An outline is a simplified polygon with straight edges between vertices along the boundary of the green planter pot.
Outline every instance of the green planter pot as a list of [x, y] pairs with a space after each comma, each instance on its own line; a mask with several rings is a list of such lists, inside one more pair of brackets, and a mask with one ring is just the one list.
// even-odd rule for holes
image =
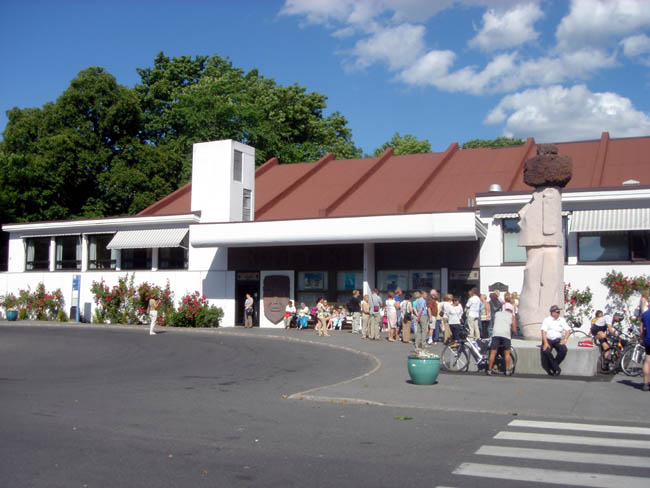
[[416, 357], [408, 357], [408, 371], [413, 383], [417, 385], [431, 385], [436, 382], [440, 369], [440, 357], [432, 358], [428, 358], [424, 357], [420, 358]]
[[6, 312], [6, 319], [10, 321], [16, 321], [18, 317], [18, 312], [15, 310], [10, 310]]

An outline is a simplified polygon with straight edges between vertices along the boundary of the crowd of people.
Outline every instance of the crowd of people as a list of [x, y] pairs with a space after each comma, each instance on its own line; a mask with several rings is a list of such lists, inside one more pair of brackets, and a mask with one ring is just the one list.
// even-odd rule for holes
[[[498, 292], [491, 292], [488, 297], [473, 287], [463, 305], [459, 296], [448, 294], [441, 296], [436, 289], [404, 292], [399, 288], [387, 292], [384, 299], [376, 287], [370, 295], [363, 295], [355, 289], [346, 306], [329, 304], [326, 298], [320, 298], [311, 310], [304, 302], [297, 308], [291, 299], [285, 310], [284, 319], [285, 329], [294, 326], [300, 329], [308, 329], [310, 321], [314, 323], [314, 329], [319, 336], [329, 336], [328, 331], [342, 329], [347, 321], [351, 320], [351, 333], [360, 335], [360, 339], [376, 341], [385, 339], [390, 342], [414, 343], [416, 349], [424, 349], [433, 344], [459, 340], [463, 326], [471, 339], [491, 339], [488, 374], [492, 373], [492, 364], [498, 348], [503, 348], [506, 368], [510, 358], [511, 338], [519, 334], [518, 317], [519, 298], [517, 293], [505, 292], [502, 297]], [[551, 376], [561, 375], [561, 364], [567, 353], [566, 344], [572, 329], [561, 315], [561, 307], [553, 304], [541, 326], [541, 360], [543, 369]], [[647, 291], [642, 294], [637, 312], [642, 324], [641, 335], [647, 354], [643, 367], [644, 380], [643, 391], [650, 391], [650, 312]], [[616, 335], [615, 324], [623, 319], [620, 313], [608, 315], [598, 310], [592, 321], [591, 334], [605, 352], [605, 358], [608, 351], [607, 334]], [[251, 327], [250, 312], [254, 306], [248, 294], [245, 306], [246, 327]]]

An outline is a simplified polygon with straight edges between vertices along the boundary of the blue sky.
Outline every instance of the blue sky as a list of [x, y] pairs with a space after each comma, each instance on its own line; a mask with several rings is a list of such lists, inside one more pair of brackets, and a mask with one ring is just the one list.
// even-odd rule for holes
[[650, 135], [650, 98], [646, 96], [650, 83], [650, 0], [511, 1], [507, 0], [242, 0], [238, 1], [76, 0], [43, 1], [27, 0], [0, 0], [0, 132], [6, 125], [5, 111], [13, 107], [39, 107], [59, 96], [81, 69], [102, 65], [120, 84], [132, 87], [140, 80], [135, 69], [149, 67], [160, 50], [169, 56], [218, 54], [244, 70], [256, 69], [281, 84], [299, 84], [328, 96], [328, 112], [339, 111], [347, 118], [356, 144], [369, 154], [398, 132], [430, 140], [434, 151], [443, 151], [451, 142], [500, 136], [535, 137], [538, 142], [595, 139], [606, 129], [614, 137]]

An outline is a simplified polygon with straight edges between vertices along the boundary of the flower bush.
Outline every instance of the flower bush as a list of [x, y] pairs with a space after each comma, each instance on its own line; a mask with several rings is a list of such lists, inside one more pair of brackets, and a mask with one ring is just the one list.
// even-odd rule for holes
[[18, 318], [22, 320], [30, 319], [34, 320], [56, 320], [67, 321], [67, 316], [64, 310], [64, 301], [62, 292], [59, 288], [52, 292], [48, 292], [42, 282], [40, 282], [33, 293], [30, 289], [21, 289], [18, 293], [18, 297], [10, 293], [0, 298], [0, 305], [7, 310], [14, 309], [18, 309]]
[[208, 305], [206, 298], [197, 291], [196, 292], [187, 294], [181, 298], [181, 302], [178, 311], [173, 314], [172, 321], [173, 325], [180, 327], [218, 327], [219, 323], [223, 316], [223, 310], [213, 305]]
[[571, 284], [567, 283], [564, 288], [564, 317], [570, 325], [575, 324], [581, 325], [584, 319], [590, 317], [594, 311], [591, 302], [593, 295], [588, 285], [585, 290], [572, 289]]
[[626, 277], [621, 271], [612, 270], [611, 272], [607, 273], [601, 281], [602, 284], [608, 288], [609, 296], [624, 303], [635, 293], [640, 293], [645, 289], [650, 289], [650, 276], [643, 275], [632, 277]]
[[18, 299], [13, 293], [9, 293], [0, 297], [0, 307], [4, 308], [7, 311], [16, 309], [18, 304]]
[[157, 325], [172, 325], [182, 327], [217, 327], [223, 316], [223, 309], [208, 305], [206, 298], [197, 291], [186, 295], [181, 298], [179, 309], [175, 311], [174, 304], [174, 297], [168, 281], [164, 288], [147, 282], [134, 286], [134, 277], [127, 275], [118, 279], [118, 284], [109, 289], [104, 280], [93, 282], [91, 287], [96, 307], [92, 322], [99, 323], [105, 323], [144, 324], [149, 322], [148, 311], [149, 301], [153, 298], [162, 302], [158, 310]]

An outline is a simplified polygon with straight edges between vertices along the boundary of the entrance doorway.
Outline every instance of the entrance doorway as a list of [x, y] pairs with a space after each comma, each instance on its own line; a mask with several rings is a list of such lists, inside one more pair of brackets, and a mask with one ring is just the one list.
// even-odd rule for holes
[[476, 286], [477, 290], [480, 286], [480, 276], [478, 268], [471, 270], [457, 270], [449, 271], [448, 287], [449, 293], [460, 298], [460, 303], [464, 305], [467, 301], [469, 297], [469, 291]]
[[260, 294], [260, 272], [236, 272], [235, 295], [235, 325], [244, 325], [244, 307], [246, 298], [246, 294], [250, 294], [253, 298], [255, 312], [253, 318], [253, 326], [259, 326]]

